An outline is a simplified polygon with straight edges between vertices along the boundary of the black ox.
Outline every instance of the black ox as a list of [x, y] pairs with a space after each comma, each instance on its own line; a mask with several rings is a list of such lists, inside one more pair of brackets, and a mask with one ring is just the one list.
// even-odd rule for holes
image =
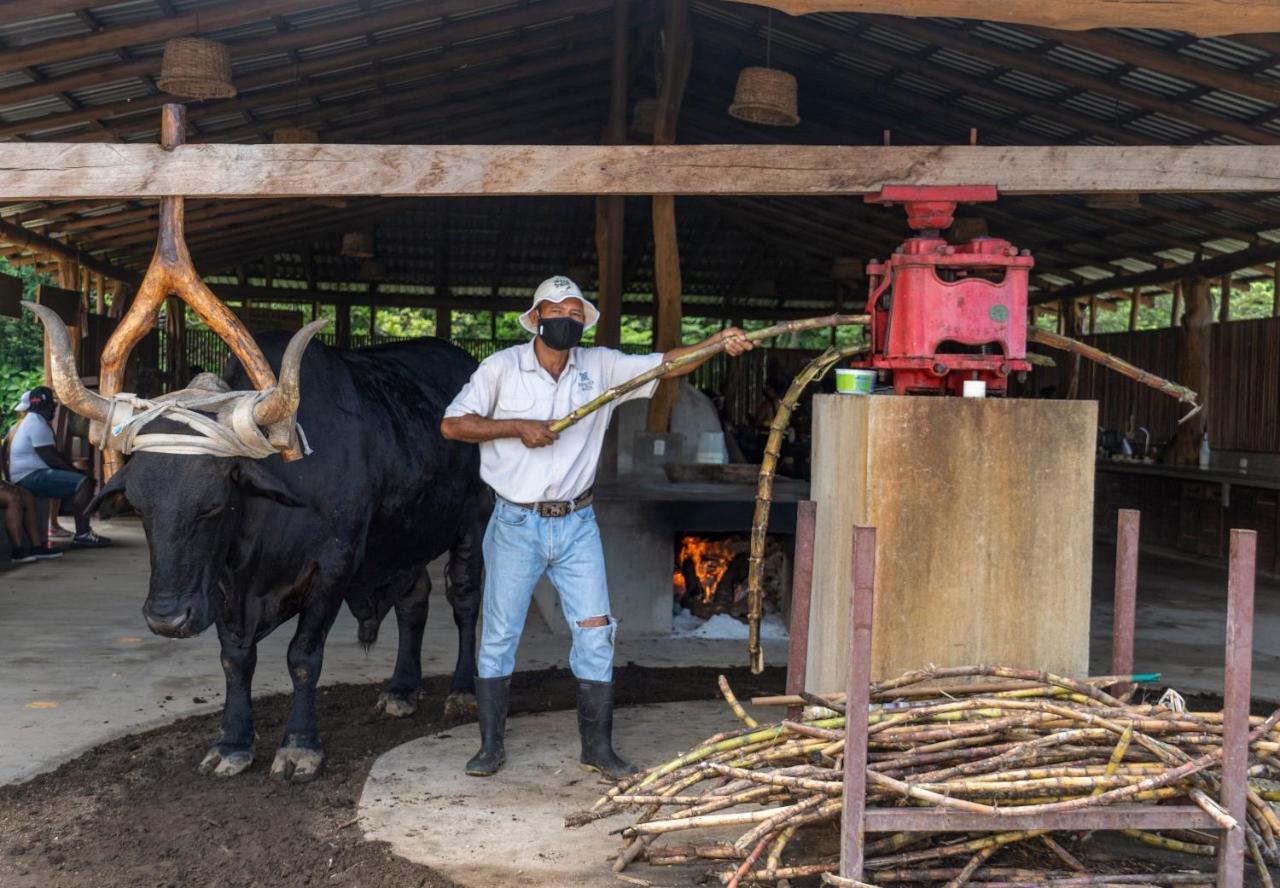
[[[421, 652], [430, 588], [426, 565], [447, 551], [446, 592], [460, 637], [448, 708], [455, 715], [473, 703], [476, 629], [482, 582], [481, 543], [490, 508], [489, 494], [479, 478], [477, 447], [444, 440], [438, 431], [444, 409], [476, 367], [469, 355], [445, 342], [431, 338], [344, 352], [317, 343], [306, 348], [311, 330], [298, 334], [286, 353], [287, 335], [266, 334], [257, 343], [279, 377], [278, 391], [292, 394], [296, 417], [314, 453], [298, 461], [137, 451], [98, 496], [100, 505], [122, 494], [141, 514], [150, 548], [150, 589], [143, 611], [150, 630], [166, 637], [191, 637], [216, 624], [227, 687], [221, 734], [201, 763], [202, 771], [227, 777], [243, 772], [254, 761], [251, 691], [258, 642], [289, 618], [299, 618], [286, 658], [294, 689], [292, 709], [270, 773], [298, 783], [315, 778], [324, 762], [315, 701], [326, 637], [345, 600], [358, 622], [359, 642], [371, 645], [388, 610], [395, 608], [400, 641], [394, 673], [377, 705], [389, 716], [407, 716], [416, 710], [421, 678]], [[64, 405], [101, 422], [109, 404], [79, 385], [65, 328], [53, 313], [35, 306], [49, 331], [56, 389]], [[189, 395], [253, 388], [239, 362], [231, 361], [221, 380], [209, 373], [194, 380]], [[147, 423], [145, 433], [193, 434], [188, 427], [164, 418]]]

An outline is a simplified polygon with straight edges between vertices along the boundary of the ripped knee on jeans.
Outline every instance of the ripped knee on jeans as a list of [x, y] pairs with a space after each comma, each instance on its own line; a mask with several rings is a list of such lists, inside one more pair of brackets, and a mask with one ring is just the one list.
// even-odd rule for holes
[[581, 628], [603, 628], [608, 626], [610, 621], [608, 615], [602, 615], [577, 621], [577, 626]]

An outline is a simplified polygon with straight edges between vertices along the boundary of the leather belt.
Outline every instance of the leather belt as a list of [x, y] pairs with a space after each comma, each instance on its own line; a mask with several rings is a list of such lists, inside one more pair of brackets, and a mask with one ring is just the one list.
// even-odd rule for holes
[[590, 505], [593, 500], [593, 490], [589, 489], [572, 501], [543, 501], [535, 503], [523, 503], [511, 502], [512, 505], [535, 512], [544, 518], [559, 518], [568, 516], [574, 512]]

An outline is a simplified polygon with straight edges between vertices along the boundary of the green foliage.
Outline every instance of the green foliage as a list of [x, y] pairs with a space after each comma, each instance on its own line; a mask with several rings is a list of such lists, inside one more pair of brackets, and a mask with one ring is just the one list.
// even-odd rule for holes
[[[43, 337], [42, 328], [30, 312], [23, 310], [21, 318], [0, 318], [0, 436], [19, 418], [11, 409], [23, 392], [43, 382]], [[29, 266], [13, 267], [5, 259], [0, 259], [0, 273], [15, 275], [24, 281], [24, 299], [34, 300], [37, 285], [50, 282], [47, 276], [38, 274]]]
[[43, 382], [43, 369], [25, 370], [0, 365], [0, 417], [0, 436], [4, 435], [13, 424], [20, 418], [20, 414], [13, 412], [12, 408], [18, 401], [23, 393]]

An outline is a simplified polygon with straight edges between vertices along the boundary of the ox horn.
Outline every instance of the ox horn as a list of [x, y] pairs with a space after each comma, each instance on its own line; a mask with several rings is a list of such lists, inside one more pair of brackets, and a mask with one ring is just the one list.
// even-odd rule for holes
[[92, 421], [105, 422], [110, 414], [111, 400], [91, 391], [82, 384], [75, 362], [71, 338], [67, 328], [56, 312], [46, 306], [24, 301], [23, 305], [32, 311], [43, 323], [47, 336], [53, 388], [60, 402], [75, 413]]
[[254, 419], [259, 426], [270, 426], [293, 417], [297, 413], [300, 397], [299, 379], [301, 362], [304, 352], [314, 335], [329, 322], [322, 319], [308, 324], [295, 334], [288, 345], [281, 361], [277, 384], [272, 392], [255, 406]]

